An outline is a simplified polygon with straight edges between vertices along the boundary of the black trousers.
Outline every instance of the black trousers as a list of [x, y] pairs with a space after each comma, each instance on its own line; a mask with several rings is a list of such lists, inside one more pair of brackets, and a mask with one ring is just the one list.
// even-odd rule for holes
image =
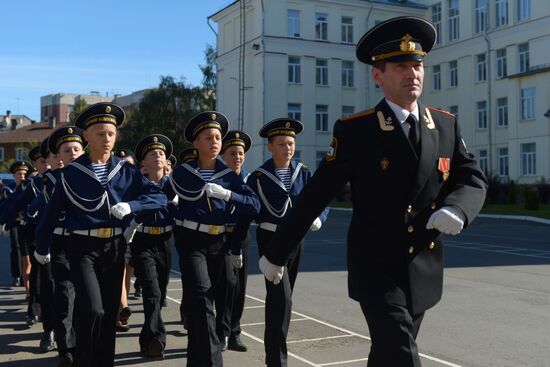
[[145, 320], [139, 338], [139, 343], [141, 348], [146, 348], [152, 340], [158, 340], [164, 347], [166, 344], [166, 330], [161, 315], [161, 308], [162, 290], [164, 290], [164, 298], [168, 281], [168, 274], [166, 269], [170, 267], [169, 256], [166, 251], [174, 242], [174, 238], [172, 232], [165, 234], [157, 235], [153, 235], [137, 232], [130, 246], [136, 277], [140, 279], [140, 284], [142, 288], [142, 296]]
[[76, 292], [77, 314], [75, 325], [76, 339], [75, 366], [84, 367], [92, 366], [97, 367], [109, 367], [114, 365], [116, 323], [120, 302], [126, 244], [122, 237], [118, 237], [106, 239], [76, 235], [70, 235], [69, 255], [70, 269]]
[[372, 344], [368, 359], [367, 367], [385, 367], [389, 366], [410, 367], [421, 367], [421, 362], [417, 350], [416, 340], [424, 314], [411, 315], [408, 309], [403, 306], [384, 303], [364, 302], [360, 302], [361, 308], [368, 325]]
[[10, 268], [11, 274], [14, 279], [22, 277], [21, 270], [21, 255], [19, 245], [17, 228], [12, 228], [9, 230], [10, 240]]
[[26, 225], [22, 226], [17, 226], [17, 232], [20, 252], [21, 256], [29, 256], [31, 267], [29, 278], [29, 295], [27, 311], [27, 317], [40, 317], [41, 310], [40, 303], [40, 277], [39, 264], [34, 257], [35, 243], [35, 227], [32, 225]]
[[39, 280], [40, 288], [40, 305], [42, 321], [43, 331], [48, 332], [54, 330], [55, 317], [54, 312], [54, 282], [52, 274], [52, 267], [50, 263], [44, 265], [38, 264], [40, 281]]
[[[273, 367], [287, 366], [287, 361], [288, 355], [286, 341], [288, 333], [291, 316], [292, 304], [292, 294], [295, 282], [297, 277], [300, 260], [303, 253], [303, 239], [294, 253], [290, 256], [289, 261], [286, 265], [282, 280], [279, 284], [275, 285], [265, 279], [266, 289], [265, 320], [264, 344], [266, 355], [266, 366]], [[259, 256], [263, 255], [265, 246], [267, 246], [274, 233], [269, 231], [258, 228], [256, 237], [259, 248]]]
[[[216, 298], [216, 329], [219, 337], [233, 336], [237, 336], [241, 334], [240, 322], [244, 309], [245, 297], [248, 272], [248, 249], [250, 238], [248, 233], [242, 247], [243, 265], [240, 269], [234, 268], [231, 260], [231, 256], [229, 252], [225, 253], [224, 268], [221, 273], [218, 290]], [[225, 245], [227, 252], [231, 239], [231, 234], [226, 234]]]
[[54, 328], [57, 347], [60, 354], [64, 354], [68, 352], [73, 352], [76, 344], [75, 332], [73, 325], [73, 317], [75, 309], [75, 292], [73, 282], [71, 278], [68, 254], [66, 247], [69, 237], [53, 234], [53, 245], [51, 251], [51, 270], [54, 281]]
[[182, 260], [186, 309], [189, 313], [187, 360], [187, 367], [203, 367], [210, 366], [219, 367], [223, 366], [220, 343], [216, 333], [214, 309], [214, 302], [216, 294], [216, 287], [224, 260], [223, 243], [223, 235], [212, 235], [184, 228], [178, 227], [175, 231], [182, 231], [175, 237], [184, 241], [175, 244]]

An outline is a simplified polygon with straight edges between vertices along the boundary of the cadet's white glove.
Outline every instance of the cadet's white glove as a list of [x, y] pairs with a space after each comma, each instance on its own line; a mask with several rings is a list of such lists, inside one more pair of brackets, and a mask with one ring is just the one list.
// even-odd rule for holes
[[141, 223], [137, 223], [133, 218], [129, 226], [126, 228], [123, 235], [125, 239], [127, 244], [129, 244], [131, 243], [136, 232], [138, 227], [142, 224]]
[[51, 260], [51, 256], [49, 253], [46, 255], [40, 255], [35, 249], [34, 254], [34, 256], [38, 263], [39, 263], [42, 265], [44, 265], [50, 262]]
[[283, 276], [284, 272], [284, 267], [280, 266], [270, 263], [265, 256], [262, 256], [259, 261], [259, 267], [262, 272], [267, 280], [271, 282], [275, 285], [279, 284]]
[[125, 216], [131, 213], [131, 208], [129, 204], [125, 202], [121, 202], [121, 203], [116, 204], [111, 207], [111, 214], [117, 218], [117, 219], [121, 219]]
[[450, 206], [446, 206], [438, 210], [431, 215], [426, 225], [426, 229], [435, 229], [445, 234], [455, 235], [460, 233], [463, 228], [464, 224], [463, 216], [458, 209]]
[[176, 195], [170, 202], [170, 203], [176, 207], [178, 207], [179, 201], [179, 196]]
[[6, 230], [6, 226], [7, 225], [3, 224], [1, 225], [0, 226], [0, 234], [4, 235], [8, 235], [6, 234], [10, 231]]
[[238, 269], [242, 268], [243, 264], [243, 259], [242, 255], [237, 255], [231, 254], [231, 260], [234, 267]]
[[322, 223], [319, 217], [317, 217], [311, 225], [309, 229], [311, 231], [316, 231], [320, 229], [322, 225]]
[[208, 197], [212, 197], [224, 200], [225, 201], [229, 201], [231, 197], [231, 191], [222, 187], [223, 186], [213, 183], [207, 183], [205, 186], [205, 190]]

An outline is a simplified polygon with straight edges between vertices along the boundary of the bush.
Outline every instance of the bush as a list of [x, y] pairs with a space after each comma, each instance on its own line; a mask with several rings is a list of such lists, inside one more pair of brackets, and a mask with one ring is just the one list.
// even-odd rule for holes
[[537, 193], [530, 188], [529, 186], [525, 186], [524, 189], [524, 205], [525, 209], [530, 210], [538, 210], [540, 207], [539, 199]]
[[507, 199], [507, 203], [510, 204], [516, 204], [517, 202], [518, 192], [518, 188], [516, 183], [512, 180], [511, 180], [508, 185]]
[[540, 203], [544, 204], [548, 204], [550, 201], [550, 184], [546, 182], [545, 178], [543, 177], [540, 182], [536, 185], [537, 190], [540, 201]]

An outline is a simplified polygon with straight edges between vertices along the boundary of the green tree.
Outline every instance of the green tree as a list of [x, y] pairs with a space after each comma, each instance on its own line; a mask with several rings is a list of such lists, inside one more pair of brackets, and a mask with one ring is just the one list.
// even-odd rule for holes
[[74, 107], [73, 112], [70, 113], [69, 120], [66, 125], [73, 126], [74, 126], [76, 118], [82, 111], [88, 107], [88, 103], [87, 102], [84, 98], [80, 98], [78, 102], [75, 103]]
[[205, 52], [205, 65], [200, 65], [199, 67], [203, 74], [202, 86], [204, 95], [204, 104], [207, 110], [216, 110], [216, 97], [217, 77], [216, 66], [215, 62], [217, 55], [216, 51], [212, 45], [207, 45]]

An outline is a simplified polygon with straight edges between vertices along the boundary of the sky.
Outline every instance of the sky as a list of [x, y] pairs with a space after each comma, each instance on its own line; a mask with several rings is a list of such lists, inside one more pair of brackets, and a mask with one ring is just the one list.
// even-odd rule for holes
[[[192, 85], [199, 85], [203, 77], [198, 65], [204, 64], [204, 50], [208, 44], [215, 46], [215, 35], [206, 22], [208, 17], [234, 1], [228, 0], [102, 0], [84, 1], [52, 0], [18, 0], [14, 1], [2, 1], [0, 17], [0, 116], [11, 110], [13, 114], [24, 114], [35, 120], [40, 120], [40, 97], [48, 94], [63, 93], [88, 94], [92, 91], [99, 91], [101, 95], [128, 94], [138, 90], [158, 86], [161, 76], [172, 76], [178, 79], [183, 78]], [[215, 22], [210, 23], [216, 29]]]

